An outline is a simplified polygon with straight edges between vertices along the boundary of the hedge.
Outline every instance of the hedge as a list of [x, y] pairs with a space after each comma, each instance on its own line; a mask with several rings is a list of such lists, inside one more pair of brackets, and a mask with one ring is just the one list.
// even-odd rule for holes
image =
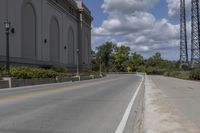
[[[55, 78], [57, 76], [65, 76], [68, 74], [64, 73], [57, 72], [52, 69], [46, 69], [33, 67], [21, 66], [16, 66], [18, 67], [11, 66], [10, 69], [11, 76], [16, 78], [19, 79], [25, 79], [40, 78]], [[2, 77], [3, 76], [5, 76], [5, 66], [3, 66], [0, 69]]]

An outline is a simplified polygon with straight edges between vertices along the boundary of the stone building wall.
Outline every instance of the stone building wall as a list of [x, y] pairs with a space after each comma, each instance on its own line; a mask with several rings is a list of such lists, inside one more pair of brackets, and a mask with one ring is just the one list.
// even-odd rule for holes
[[[0, 62], [2, 63], [5, 61], [6, 49], [4, 22], [7, 17], [10, 22], [14, 32], [10, 33], [10, 50], [11, 62], [17, 64], [44, 65], [53, 65], [58, 64], [63, 65], [71, 69], [75, 69], [77, 62], [77, 48], [81, 49], [80, 50], [79, 57], [79, 61], [80, 67], [84, 69], [88, 69], [90, 63], [91, 43], [91, 24], [92, 18], [90, 13], [86, 7], [82, 7], [80, 11], [80, 6], [77, 5], [75, 1], [71, 0], [1, 0], [0, 3]], [[82, 28], [80, 29], [81, 22], [80, 19], [80, 13], [86, 15], [89, 19], [89, 21], [83, 20]]]

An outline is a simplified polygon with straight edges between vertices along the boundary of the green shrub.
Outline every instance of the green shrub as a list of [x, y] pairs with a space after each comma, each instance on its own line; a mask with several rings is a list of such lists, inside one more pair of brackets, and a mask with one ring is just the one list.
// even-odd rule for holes
[[0, 72], [2, 72], [6, 70], [6, 66], [5, 65], [1, 65], [0, 68]]
[[166, 76], [170, 76], [170, 73], [171, 72], [167, 71], [162, 75]]
[[180, 71], [171, 71], [170, 73], [169, 71], [169, 76], [178, 78], [181, 73]]
[[[42, 78], [54, 78], [58, 76], [61, 77], [71, 77], [75, 75], [77, 73], [74, 73], [66, 72], [65, 68], [60, 66], [54, 66], [48, 69], [49, 68], [39, 68], [35, 67], [21, 66], [11, 66], [10, 69], [11, 76], [16, 78], [19, 79], [25, 79]], [[81, 76], [98, 75], [99, 75], [99, 72], [91, 71], [86, 71], [88, 72], [84, 72], [80, 73]], [[5, 76], [6, 69], [5, 65], [4, 65], [0, 67], [0, 75]], [[103, 75], [105, 75], [104, 73]]]
[[178, 74], [178, 78], [188, 80], [190, 79], [190, 71], [181, 71], [179, 75]]
[[182, 79], [187, 79], [187, 80], [191, 78], [189, 78], [190, 72], [191, 71], [166, 71], [164, 74], [164, 76], [168, 76]]
[[10, 72], [12, 77], [15, 77], [19, 79], [31, 79], [32, 78], [34, 73], [29, 69], [31, 68], [25, 67], [11, 67]]
[[200, 67], [198, 67], [196, 68], [190, 72], [190, 78], [194, 80], [200, 80]]
[[[25, 79], [40, 78], [55, 78], [57, 76], [65, 76], [65, 74], [63, 73], [59, 73], [51, 69], [35, 68], [34, 67], [20, 66], [17, 67], [11, 66], [10, 69], [11, 76], [16, 78], [19, 79]], [[2, 71], [1, 72], [4, 77], [5, 75], [5, 71], [4, 67], [3, 69], [1, 68]]]
[[61, 73], [65, 73], [66, 71], [66, 69], [64, 67], [57, 65], [53, 66], [52, 65], [51, 69], [56, 72]]
[[138, 72], [142, 72], [145, 73], [146, 71], [146, 70], [145, 66], [141, 66], [139, 67], [138, 67], [136, 71]]
[[147, 67], [149, 68], [145, 68], [147, 69], [145, 70], [147, 74], [152, 75], [163, 75], [166, 71], [166, 69], [161, 68], [163, 69], [159, 68], [153, 67]]

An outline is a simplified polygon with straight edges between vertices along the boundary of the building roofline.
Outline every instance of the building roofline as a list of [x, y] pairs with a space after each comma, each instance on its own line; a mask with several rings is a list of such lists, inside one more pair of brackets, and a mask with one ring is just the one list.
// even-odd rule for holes
[[84, 9], [84, 12], [85, 10], [87, 14], [90, 15], [91, 15], [91, 12], [88, 8], [83, 2], [82, 5]]
[[73, 0], [65, 0], [63, 1], [69, 2], [73, 7], [74, 5], [74, 8], [78, 9], [77, 3]]
[[93, 20], [93, 16], [92, 18], [91, 12], [85, 4], [81, 1], [77, 1], [77, 5], [79, 9], [80, 12], [82, 12], [86, 15], [91, 19], [91, 22]]

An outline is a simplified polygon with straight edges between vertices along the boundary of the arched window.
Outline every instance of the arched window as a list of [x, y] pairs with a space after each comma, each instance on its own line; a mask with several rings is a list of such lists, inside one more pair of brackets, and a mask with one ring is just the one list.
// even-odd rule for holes
[[74, 36], [74, 32], [71, 26], [68, 31], [68, 42], [69, 52], [69, 56], [67, 57], [69, 57], [68, 61], [69, 59], [69, 64], [72, 65], [76, 64], [75, 63], [75, 57], [74, 59], [75, 55], [75, 51]]
[[52, 18], [50, 24], [50, 60], [53, 62], [59, 62], [60, 58], [60, 39], [59, 26], [58, 22], [56, 18]]
[[21, 23], [22, 27], [22, 56], [23, 58], [32, 59], [36, 59], [36, 34], [37, 36], [36, 32], [37, 31], [36, 29], [37, 25], [36, 22], [36, 15], [34, 7], [31, 3], [24, 3], [22, 7]]

